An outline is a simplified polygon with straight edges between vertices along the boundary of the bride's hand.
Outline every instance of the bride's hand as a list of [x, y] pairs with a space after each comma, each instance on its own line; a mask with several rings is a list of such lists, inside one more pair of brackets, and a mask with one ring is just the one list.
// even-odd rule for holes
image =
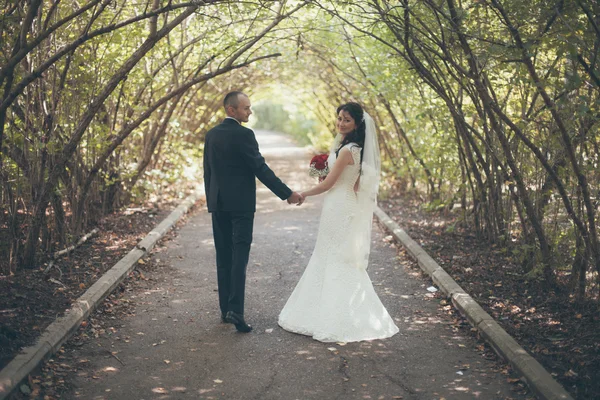
[[295, 205], [299, 206], [303, 204], [306, 199], [306, 197], [303, 192], [300, 192], [299, 195], [300, 195], [300, 199], [298, 203]]

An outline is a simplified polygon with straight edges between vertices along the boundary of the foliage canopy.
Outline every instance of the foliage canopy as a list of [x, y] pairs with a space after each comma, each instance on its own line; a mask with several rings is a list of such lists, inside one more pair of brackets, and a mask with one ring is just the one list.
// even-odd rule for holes
[[[579, 300], [597, 295], [600, 254], [597, 225], [600, 89], [598, 54], [600, 47], [600, 5], [587, 0], [529, 1], [472, 0], [328, 1], [169, 1], [163, 0], [3, 1], [0, 19], [0, 177], [2, 181], [0, 225], [8, 269], [37, 266], [47, 252], [68, 244], [103, 215], [140, 197], [150, 196], [186, 175], [192, 182], [197, 176], [203, 133], [223, 116], [220, 104], [224, 94], [233, 89], [246, 91], [255, 103], [258, 127], [283, 130], [325, 149], [333, 136], [334, 108], [347, 100], [360, 101], [377, 121], [387, 183], [396, 190], [416, 190], [427, 196], [429, 208], [461, 206], [463, 222], [492, 242], [520, 248], [520, 257], [532, 276], [539, 276], [550, 285], [565, 284]], [[568, 282], [556, 282], [559, 273], [569, 277]]]

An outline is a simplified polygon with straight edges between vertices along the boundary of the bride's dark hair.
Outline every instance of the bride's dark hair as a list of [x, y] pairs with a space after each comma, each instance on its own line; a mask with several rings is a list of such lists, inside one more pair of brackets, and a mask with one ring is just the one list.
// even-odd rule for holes
[[348, 112], [355, 123], [356, 127], [353, 131], [347, 134], [343, 139], [339, 147], [336, 151], [337, 156], [342, 147], [349, 143], [356, 143], [361, 149], [361, 162], [362, 162], [364, 147], [366, 126], [364, 119], [364, 111], [360, 104], [353, 102], [349, 102], [338, 106], [336, 113], [337, 116], [342, 111]]

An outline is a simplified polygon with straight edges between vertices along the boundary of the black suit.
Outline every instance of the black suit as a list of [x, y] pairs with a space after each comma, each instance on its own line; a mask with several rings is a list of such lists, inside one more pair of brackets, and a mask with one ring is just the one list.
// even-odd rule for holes
[[293, 193], [273, 172], [267, 165], [259, 150], [253, 131], [242, 126], [235, 119], [227, 118], [221, 124], [208, 131], [205, 138], [204, 157], [204, 180], [208, 210], [212, 215], [213, 230], [216, 252], [217, 272], [220, 308], [223, 315], [230, 311], [244, 315], [244, 302], [246, 271], [252, 239], [253, 222], [256, 205], [256, 177], [275, 194], [284, 201]]

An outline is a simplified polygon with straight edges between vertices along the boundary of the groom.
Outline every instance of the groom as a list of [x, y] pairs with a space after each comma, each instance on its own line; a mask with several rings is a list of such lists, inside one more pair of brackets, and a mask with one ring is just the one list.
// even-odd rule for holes
[[244, 321], [244, 304], [246, 271], [252, 239], [253, 224], [256, 201], [256, 177], [276, 195], [280, 198], [294, 204], [303, 202], [302, 196], [288, 188], [269, 168], [261, 154], [253, 131], [240, 125], [252, 115], [250, 99], [243, 93], [235, 91], [227, 94], [224, 100], [224, 106], [227, 116], [222, 123], [208, 131], [205, 138], [204, 157], [204, 181], [208, 210], [212, 215], [213, 233], [216, 251], [217, 274], [221, 322], [233, 323], [239, 332], [250, 332], [253, 328]]

